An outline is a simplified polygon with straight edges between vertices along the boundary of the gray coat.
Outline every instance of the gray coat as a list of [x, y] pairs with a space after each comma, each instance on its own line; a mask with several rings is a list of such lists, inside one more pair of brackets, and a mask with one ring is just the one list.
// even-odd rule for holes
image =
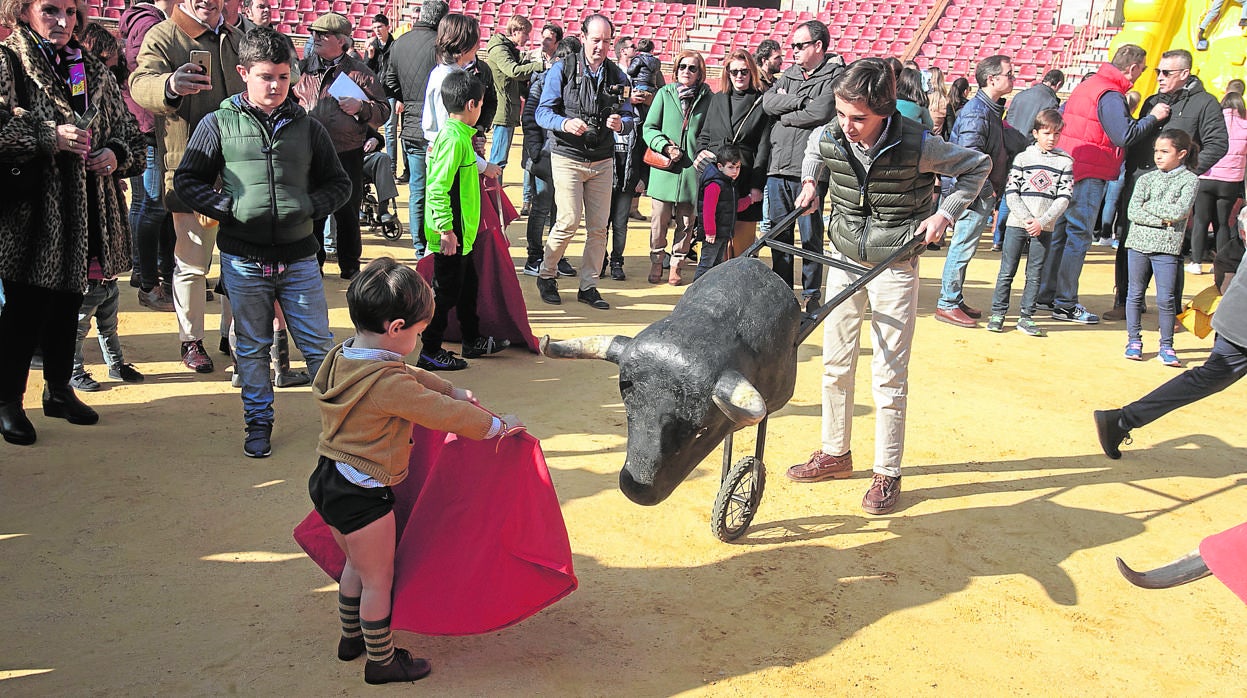
[[1020, 92], [1013, 98], [1006, 115], [1007, 120], [1011, 126], [1030, 138], [1035, 119], [1040, 112], [1046, 109], [1059, 107], [1060, 101], [1055, 91], [1048, 85], [1041, 82]]
[[783, 72], [763, 97], [763, 108], [767, 114], [777, 118], [770, 132], [770, 160], [767, 175], [800, 178], [806, 145], [812, 132], [830, 122], [835, 117], [835, 102], [832, 87], [834, 80], [845, 68], [843, 60], [837, 54], [827, 54], [826, 61], [806, 78], [800, 65], [793, 65]]

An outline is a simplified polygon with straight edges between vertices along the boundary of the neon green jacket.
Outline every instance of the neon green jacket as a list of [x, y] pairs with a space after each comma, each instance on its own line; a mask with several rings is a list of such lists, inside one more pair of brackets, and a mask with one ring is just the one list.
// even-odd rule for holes
[[478, 229], [480, 213], [480, 183], [472, 141], [475, 129], [452, 117], [438, 133], [427, 158], [424, 224], [429, 252], [436, 253], [440, 251], [440, 233], [452, 229], [459, 238], [463, 255], [471, 252]]

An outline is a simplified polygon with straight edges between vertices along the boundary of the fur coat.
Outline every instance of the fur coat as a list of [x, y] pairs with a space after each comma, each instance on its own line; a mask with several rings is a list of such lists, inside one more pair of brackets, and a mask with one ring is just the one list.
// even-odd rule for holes
[[[24, 93], [30, 104], [15, 105], [23, 91], [17, 87], [8, 54], [0, 53], [0, 159], [15, 161], [41, 159], [43, 166], [42, 196], [36, 201], [21, 201], [0, 197], [0, 279], [71, 293], [82, 293], [87, 289], [88, 259], [88, 220], [98, 224], [102, 243], [100, 260], [106, 279], [131, 269], [130, 236], [126, 204], [118, 182], [145, 169], [145, 143], [134, 118], [126, 108], [114, 76], [105, 65], [92, 55], [84, 55], [89, 101], [100, 111], [92, 129], [92, 147], [109, 146], [117, 156], [117, 169], [104, 178], [87, 173], [84, 159], [56, 151], [56, 125], [73, 123], [75, 117], [59, 77], [26, 32], [18, 30], [3, 41], [22, 61], [25, 77]], [[88, 217], [88, 202], [94, 200], [99, 208], [95, 215]], [[88, 187], [95, 192], [89, 199]]]

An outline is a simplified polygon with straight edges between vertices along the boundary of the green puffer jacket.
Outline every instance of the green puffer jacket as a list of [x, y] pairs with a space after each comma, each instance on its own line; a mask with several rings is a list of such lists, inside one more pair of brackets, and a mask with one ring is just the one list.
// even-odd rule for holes
[[699, 181], [691, 158], [697, 154], [696, 142], [711, 102], [711, 91], [704, 83], [699, 85], [688, 120], [687, 130], [684, 126], [684, 115], [678, 95], [679, 83], [669, 83], [657, 91], [645, 120], [642, 135], [645, 144], [654, 151], [661, 153], [664, 147], [673, 143], [682, 150], [682, 158], [675, 163], [672, 171], [651, 168], [647, 193], [654, 199], [667, 202], [693, 204], [696, 199]]

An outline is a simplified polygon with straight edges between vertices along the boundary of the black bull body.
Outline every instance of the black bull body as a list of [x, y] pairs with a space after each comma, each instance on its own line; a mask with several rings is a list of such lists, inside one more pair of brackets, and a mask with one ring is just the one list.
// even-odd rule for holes
[[620, 491], [637, 504], [652, 505], [662, 502], [730, 432], [760, 422], [767, 414], [781, 409], [792, 396], [795, 384], [798, 336], [802, 314], [790, 288], [760, 260], [744, 256], [717, 266], [689, 287], [667, 318], [657, 321], [632, 338], [618, 335], [542, 342], [543, 354], [558, 358], [595, 358], [611, 361], [619, 366], [619, 385], [627, 413], [627, 455], [620, 477]]

